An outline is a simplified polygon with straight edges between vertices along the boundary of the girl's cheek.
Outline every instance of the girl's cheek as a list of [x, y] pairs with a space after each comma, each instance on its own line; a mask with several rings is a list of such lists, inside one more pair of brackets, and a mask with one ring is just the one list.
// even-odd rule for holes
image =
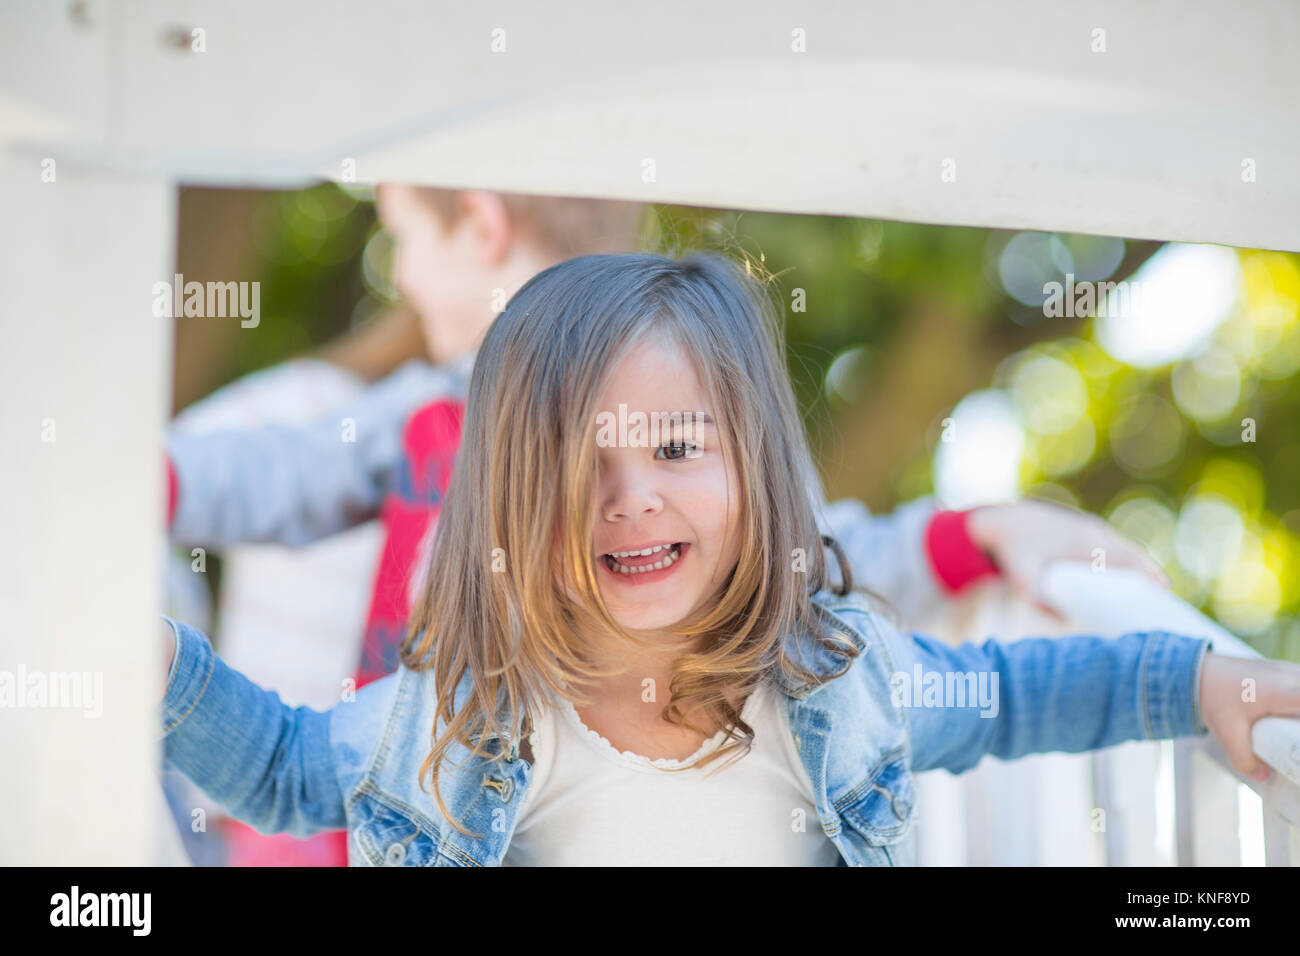
[[724, 474], [716, 472], [711, 474], [700, 476], [700, 480], [693, 489], [693, 524], [709, 539], [700, 543], [715, 549], [720, 549], [730, 523], [729, 512], [729, 496]]

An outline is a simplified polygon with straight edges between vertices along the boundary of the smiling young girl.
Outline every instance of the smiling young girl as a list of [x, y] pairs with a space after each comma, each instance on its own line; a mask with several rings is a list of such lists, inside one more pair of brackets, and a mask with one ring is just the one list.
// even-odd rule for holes
[[[1095, 749], [1129, 740], [1215, 733], [1240, 771], [1253, 771], [1249, 727], [1258, 716], [1300, 712], [1300, 666], [1208, 654], [1210, 642], [1163, 633], [1027, 640], [953, 648], [923, 636], [905, 637], [848, 585], [831, 592], [827, 554], [814, 514], [813, 469], [783, 363], [773, 311], [745, 272], [721, 257], [581, 256], [543, 271], [523, 287], [489, 331], [473, 370], [461, 449], [437, 535], [423, 599], [412, 620], [399, 669], [324, 712], [288, 707], [223, 664], [201, 633], [172, 623], [176, 641], [163, 708], [165, 757], [235, 816], [266, 832], [348, 828], [353, 862], [398, 865], [710, 864], [887, 865], [913, 862], [914, 772], [939, 767], [960, 773], [984, 757]], [[676, 424], [656, 443], [598, 440], [601, 421], [629, 410]], [[904, 681], [926, 675], [926, 692], [899, 692]], [[1245, 677], [1255, 680], [1255, 700], [1241, 701]]]

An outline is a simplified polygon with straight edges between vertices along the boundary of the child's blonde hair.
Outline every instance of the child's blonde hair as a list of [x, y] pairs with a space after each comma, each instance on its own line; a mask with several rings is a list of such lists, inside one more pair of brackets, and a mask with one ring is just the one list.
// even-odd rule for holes
[[[411, 669], [433, 669], [438, 703], [431, 752], [422, 766], [445, 817], [438, 772], [453, 739], [480, 755], [500, 759], [549, 695], [570, 696], [597, 674], [584, 635], [605, 631], [637, 641], [614, 621], [600, 597], [592, 548], [597, 412], [609, 376], [629, 350], [649, 336], [677, 344], [693, 360], [738, 482], [739, 560], [712, 606], [672, 630], [701, 648], [676, 661], [664, 719], [712, 735], [720, 725], [728, 741], [696, 766], [748, 745], [753, 735], [729, 700], [778, 668], [807, 683], [822, 682], [787, 657], [787, 639], [802, 634], [851, 659], [854, 646], [825, 626], [810, 596], [828, 585], [827, 562], [810, 495], [811, 459], [789, 380], [775, 310], [760, 286], [732, 261], [709, 253], [677, 260], [648, 254], [582, 256], [545, 269], [521, 288], [489, 330], [474, 365], [459, 456], [438, 526], [425, 590], [402, 648], [402, 662]], [[715, 728], [699, 728], [685, 714], [701, 708]], [[845, 589], [850, 586], [848, 568], [840, 561]]]

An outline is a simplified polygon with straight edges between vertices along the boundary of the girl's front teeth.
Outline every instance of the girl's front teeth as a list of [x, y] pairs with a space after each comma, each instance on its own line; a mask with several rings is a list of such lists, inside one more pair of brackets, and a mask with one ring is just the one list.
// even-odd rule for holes
[[616, 558], [642, 556], [648, 556], [661, 551], [670, 546], [657, 545], [657, 546], [640, 550], [610, 553]]
[[[680, 558], [680, 547], [678, 543], [670, 546], [661, 546], [635, 551], [613, 553], [606, 555], [607, 564], [613, 572], [624, 574], [638, 574], [661, 569], [670, 565]], [[665, 556], [653, 564], [631, 566], [620, 563], [618, 558], [648, 556], [660, 552], [665, 552]]]

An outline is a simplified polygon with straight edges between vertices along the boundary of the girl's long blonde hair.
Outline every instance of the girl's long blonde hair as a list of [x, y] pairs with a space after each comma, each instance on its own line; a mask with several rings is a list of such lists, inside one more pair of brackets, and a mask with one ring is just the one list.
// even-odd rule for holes
[[[506, 758], [512, 740], [551, 697], [579, 695], [601, 672], [587, 635], [615, 633], [637, 642], [613, 620], [598, 591], [593, 550], [592, 496], [596, 470], [596, 417], [609, 375], [631, 348], [649, 336], [677, 344], [693, 360], [740, 487], [731, 491], [741, 528], [739, 560], [713, 603], [673, 630], [694, 649], [677, 660], [663, 719], [711, 735], [721, 728], [729, 741], [696, 766], [750, 744], [752, 732], [729, 701], [778, 668], [807, 683], [825, 680], [796, 666], [786, 653], [790, 636], [801, 633], [851, 658], [855, 649], [824, 625], [810, 596], [828, 585], [827, 565], [810, 493], [816, 478], [783, 358], [779, 323], [763, 288], [733, 261], [711, 253], [677, 259], [645, 254], [579, 256], [544, 270], [522, 287], [488, 331], [472, 372], [461, 447], [438, 525], [425, 589], [402, 646], [401, 663], [414, 670], [433, 669], [438, 700], [431, 750], [421, 768], [445, 818], [450, 819], [438, 785], [439, 771], [453, 741], [490, 760]], [[455, 694], [468, 674], [470, 690], [456, 709]], [[687, 716], [702, 710], [711, 726], [702, 729]], [[850, 586], [848, 568], [841, 559], [844, 590]]]

